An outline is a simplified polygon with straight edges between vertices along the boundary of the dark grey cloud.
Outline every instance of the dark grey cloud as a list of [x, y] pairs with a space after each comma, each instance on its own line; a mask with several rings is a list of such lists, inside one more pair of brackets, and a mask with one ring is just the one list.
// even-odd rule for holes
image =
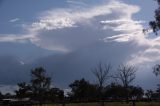
[[[67, 88], [70, 83], [74, 80], [76, 79], [85, 78], [90, 81], [94, 83], [95, 83], [95, 80], [90, 68], [94, 68], [99, 61], [105, 63], [109, 62], [113, 65], [113, 69], [110, 74], [114, 74], [118, 65], [121, 64], [127, 60], [127, 56], [130, 57], [128, 54], [132, 54], [136, 51], [140, 51], [136, 48], [134, 48], [134, 43], [119, 43], [121, 44], [114, 42], [107, 43], [101, 42], [100, 41], [96, 43], [89, 46], [87, 46], [69, 53], [61, 53], [42, 57], [33, 61], [29, 63], [22, 64], [19, 58], [11, 56], [7, 56], [0, 57], [0, 80], [1, 84], [10, 85], [15, 85], [19, 82], [25, 81], [29, 82], [30, 78], [30, 70], [36, 67], [42, 66], [46, 69], [49, 76], [52, 77], [53, 85], [56, 86], [63, 88]], [[135, 84], [144, 87], [145, 89], [149, 88], [153, 88], [157, 85], [157, 80], [153, 73], [152, 73], [150, 69], [146, 69], [149, 70], [145, 72], [143, 68], [136, 67], [140, 69], [138, 70], [136, 79]]]
[[27, 66], [24, 67], [21, 62], [21, 60], [13, 56], [3, 55], [4, 56], [0, 56], [0, 74], [1, 72], [0, 77], [0, 84], [16, 84], [18, 82], [25, 81], [29, 78], [26, 78], [29, 76], [25, 76], [25, 74], [28, 75], [28, 70]]

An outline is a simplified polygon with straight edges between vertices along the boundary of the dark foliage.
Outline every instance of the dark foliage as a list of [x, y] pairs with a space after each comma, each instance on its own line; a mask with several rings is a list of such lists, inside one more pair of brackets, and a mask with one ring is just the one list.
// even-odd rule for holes
[[70, 92], [69, 96], [71, 99], [72, 100], [77, 102], [81, 102], [84, 101], [82, 102], [96, 100], [97, 98], [97, 86], [89, 83], [89, 82], [84, 79], [79, 79], [81, 80], [76, 80], [68, 86], [71, 88], [71, 94]]
[[158, 5], [158, 7], [155, 11], [154, 18], [155, 16], [155, 20], [149, 22], [149, 24], [155, 34], [157, 35], [159, 33], [157, 33], [160, 29], [160, 0], [154, 0], [157, 1]]
[[118, 84], [112, 83], [110, 85], [106, 87], [106, 93], [105, 94], [108, 99], [113, 100], [125, 100], [126, 98], [126, 91], [127, 91], [129, 95], [128, 96], [128, 97], [131, 101], [134, 97], [135, 100], [141, 100], [144, 94], [144, 92], [142, 88], [137, 86], [138, 87], [134, 86], [129, 86], [126, 90], [126, 88]]
[[21, 82], [23, 83], [19, 83], [17, 84], [19, 89], [15, 91], [17, 98], [21, 98], [19, 99], [24, 98], [29, 98], [30, 97], [32, 93], [31, 90], [31, 86], [30, 85], [25, 83], [26, 82]]

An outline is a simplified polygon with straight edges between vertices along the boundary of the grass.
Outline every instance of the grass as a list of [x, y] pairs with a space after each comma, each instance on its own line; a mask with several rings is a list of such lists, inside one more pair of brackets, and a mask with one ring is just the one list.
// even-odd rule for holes
[[[64, 106], [100, 106], [100, 103], [69, 103], [71, 104], [67, 104]], [[128, 104], [124, 102], [123, 103], [119, 102], [108, 102], [110, 103], [105, 103], [105, 106], [132, 106], [132, 103], [128, 103]], [[160, 102], [149, 102], [151, 103], [145, 102], [138, 102], [137, 101], [136, 106], [160, 106]], [[42, 106], [62, 106], [62, 104], [45, 104]]]

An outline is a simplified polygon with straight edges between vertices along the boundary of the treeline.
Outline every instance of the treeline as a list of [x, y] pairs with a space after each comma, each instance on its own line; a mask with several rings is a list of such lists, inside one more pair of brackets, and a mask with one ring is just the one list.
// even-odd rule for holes
[[106, 101], [117, 101], [126, 100], [126, 96], [128, 97], [127, 99], [133, 99], [133, 97], [137, 100], [142, 100], [144, 94], [144, 90], [141, 87], [137, 86], [128, 86], [128, 88], [125, 88], [121, 85], [114, 83], [109, 84], [109, 85], [104, 87], [102, 90], [102, 94], [100, 93], [99, 86], [95, 84], [92, 84], [85, 80], [85, 79], [75, 80], [72, 84], [69, 85], [72, 91], [71, 92], [69, 95], [70, 100], [76, 102], [80, 102], [97, 101], [101, 100]]
[[[78, 80], [76, 80], [69, 84], [69, 87], [71, 91], [66, 94], [62, 89], [58, 88], [52, 87], [51, 77], [48, 76], [46, 70], [42, 67], [38, 67], [34, 69], [31, 70], [31, 79], [29, 83], [23, 82], [18, 83], [18, 88], [15, 92], [16, 95], [10, 95], [8, 94], [4, 95], [0, 94], [0, 99], [9, 98], [13, 98], [20, 99], [29, 98], [32, 102], [37, 103], [41, 105], [44, 103], [49, 103], [53, 102], [57, 103], [61, 103], [65, 104], [66, 102], [70, 103], [71, 102], [101, 102], [103, 106], [104, 101], [127, 101], [125, 102], [133, 101], [131, 102], [146, 100], [146, 101], [159, 100], [160, 98], [160, 87], [159, 85], [156, 91], [149, 90], [145, 91], [139, 86], [134, 86], [133, 83], [136, 77], [136, 69], [134, 66], [125, 64], [119, 65], [116, 72], [111, 74], [112, 68], [111, 64], [107, 63], [108, 64], [103, 64], [100, 62], [91, 70], [93, 74], [96, 81], [96, 83], [92, 83], [83, 78]], [[160, 65], [157, 65], [153, 68], [153, 72], [158, 76], [160, 73]], [[109, 80], [110, 80], [114, 81], [108, 84]]]

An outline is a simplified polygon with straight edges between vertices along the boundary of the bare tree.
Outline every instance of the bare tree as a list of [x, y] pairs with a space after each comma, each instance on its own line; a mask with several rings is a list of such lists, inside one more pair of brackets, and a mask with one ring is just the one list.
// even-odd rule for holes
[[[110, 78], [109, 73], [111, 69], [112, 68], [110, 63], [106, 64], [102, 64], [100, 61], [94, 69], [92, 69], [92, 71], [93, 73], [96, 78], [99, 89], [100, 99], [103, 100], [103, 89], [107, 80]], [[104, 102], [102, 102], [101, 106], [104, 106]]]
[[115, 77], [117, 79], [121, 82], [125, 90], [126, 100], [128, 103], [129, 93], [129, 86], [134, 80], [136, 76], [135, 73], [136, 75], [136, 70], [134, 66], [126, 64], [122, 64], [121, 66], [120, 64], [117, 70], [117, 73]]
[[105, 84], [107, 79], [109, 79], [109, 72], [111, 69], [112, 68], [110, 63], [106, 64], [102, 64], [100, 61], [94, 69], [92, 69], [92, 71], [97, 80], [98, 86], [101, 88], [103, 88]]
[[121, 66], [120, 64], [117, 70], [118, 71], [116, 75], [116, 78], [120, 80], [122, 82], [123, 86], [127, 88], [134, 80], [136, 76], [135, 73], [136, 75], [136, 70], [134, 66], [125, 64], [122, 64]]

